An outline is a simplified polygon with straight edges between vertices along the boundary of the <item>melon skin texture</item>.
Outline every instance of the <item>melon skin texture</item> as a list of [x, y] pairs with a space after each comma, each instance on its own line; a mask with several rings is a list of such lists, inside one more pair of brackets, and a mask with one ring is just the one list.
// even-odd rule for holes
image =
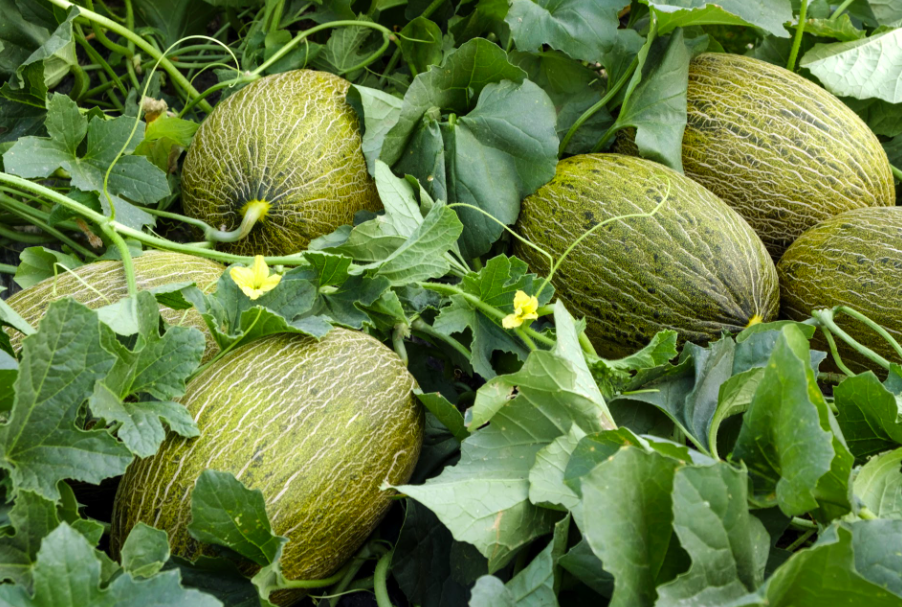
[[[11, 296], [6, 302], [35, 329], [51, 303], [69, 296], [91, 309], [96, 309], [118, 301], [128, 296], [127, 281], [122, 262], [110, 260], [94, 262], [74, 269], [70, 272], [62, 272]], [[194, 282], [201, 291], [214, 292], [219, 279], [225, 269], [221, 264], [208, 259], [172, 252], [151, 250], [133, 258], [136, 281], [139, 290], [145, 290], [173, 283]], [[200, 313], [193, 308], [186, 310], [174, 310], [161, 305], [160, 314], [168, 324], [193, 327], [201, 331], [207, 340], [203, 362], [213, 359], [219, 349]], [[19, 350], [24, 336], [16, 331], [7, 328], [14, 349]]]
[[[902, 313], [899, 308], [902, 297], [902, 207], [860, 209], [847, 212], [818, 224], [795, 241], [777, 265], [781, 289], [781, 314], [787, 318], [800, 321], [809, 318], [812, 310], [845, 305], [862, 313], [883, 327], [897, 340], [902, 341]], [[902, 363], [895, 351], [880, 337], [861, 323], [844, 315], [836, 317], [837, 324], [853, 338], [892, 362]], [[868, 370], [881, 371], [877, 364], [862, 356], [840, 339], [835, 338], [839, 352], [846, 365], [856, 372]], [[818, 349], [830, 351], [819, 330], [813, 342]]]
[[184, 211], [218, 229], [234, 230], [240, 225], [245, 205], [253, 201], [263, 201], [272, 206], [247, 237], [234, 243], [223, 243], [218, 248], [242, 255], [286, 255], [305, 249], [312, 239], [330, 233], [342, 225], [353, 223], [354, 214], [361, 210], [377, 211], [382, 208], [374, 182], [367, 172], [357, 115], [345, 99], [350, 82], [329, 73], [307, 70], [295, 70], [259, 79], [221, 102], [200, 126], [188, 151], [182, 172], [182, 199]]
[[[895, 206], [895, 191], [889, 160], [877, 137], [851, 109], [830, 93], [806, 79], [783, 68], [750, 57], [720, 53], [704, 53], [690, 63], [687, 94], [687, 125], [683, 135], [682, 162], [685, 174], [706, 187], [741, 214], [757, 232], [776, 261], [799, 235], [823, 220], [854, 208]], [[635, 144], [620, 137], [617, 150], [637, 154]]]
[[[275, 533], [289, 538], [282, 555], [283, 573], [290, 579], [321, 579], [333, 573], [356, 551], [391, 506], [391, 493], [380, 489], [383, 483], [402, 484], [408, 480], [417, 462], [423, 440], [424, 414], [412, 391], [415, 382], [395, 353], [373, 338], [362, 333], [335, 328], [320, 341], [297, 335], [275, 335], [241, 346], [197, 375], [189, 384], [183, 402], [203, 432], [200, 438], [187, 440], [171, 434], [154, 457], [133, 462], [124, 476], [115, 500], [111, 546], [117, 555], [130, 530], [139, 521], [168, 531], [173, 553], [192, 559], [202, 554], [205, 548], [188, 534], [191, 492], [200, 473], [207, 469], [231, 472], [249, 488], [261, 490]], [[298, 593], [281, 593], [285, 602]]]
[[[759, 237], [737, 213], [697, 183], [661, 165], [634, 157], [612, 154], [588, 154], [560, 161], [554, 179], [523, 201], [516, 229], [519, 234], [559, 258], [566, 248], [601, 221], [622, 215], [652, 211], [661, 199], [667, 199], [654, 216], [619, 220], [603, 226], [582, 240], [560, 266], [552, 281], [558, 295], [572, 310], [587, 317], [587, 335], [602, 357], [622, 357], [646, 345], [656, 332], [669, 328], [678, 332], [680, 340], [701, 343], [718, 338], [722, 331], [739, 332], [754, 318], [767, 321], [775, 317], [778, 309], [778, 285], [775, 267]], [[549, 270], [547, 258], [518, 242], [513, 249], [538, 274], [547, 276]]]

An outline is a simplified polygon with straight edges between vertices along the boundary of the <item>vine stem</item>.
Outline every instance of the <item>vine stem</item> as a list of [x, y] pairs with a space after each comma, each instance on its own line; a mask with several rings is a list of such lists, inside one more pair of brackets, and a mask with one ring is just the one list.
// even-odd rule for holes
[[892, 165], [890, 165], [891, 170], [893, 174], [897, 180], [902, 181], [902, 169], [900, 169]]
[[616, 96], [632, 75], [638, 65], [638, 58], [634, 58], [626, 70], [621, 76], [607, 92], [601, 100], [586, 110], [574, 123], [570, 128], [559, 146], [559, 157], [563, 155], [570, 141], [580, 127], [597, 112], [604, 107]]
[[[160, 60], [160, 65], [177, 85], [185, 90], [189, 97], [198, 98], [200, 94], [178, 69], [169, 61], [152, 45], [126, 27], [95, 12], [79, 6], [67, 0], [48, 0], [53, 4], [66, 10], [76, 6], [80, 15], [95, 24], [103, 26], [135, 44], [139, 48], [153, 58]], [[212, 112], [212, 106], [204, 100], [200, 100], [201, 109], [208, 113]]]
[[388, 551], [378, 559], [374, 574], [374, 591], [376, 600], [378, 607], [393, 607], [387, 589], [387, 577], [393, 554], [393, 551]]
[[15, 274], [18, 267], [7, 264], [0, 264], [0, 273]]
[[805, 28], [808, 0], [801, 0], [799, 20], [787, 65], [787, 70], [795, 72], [795, 66]]
[[411, 329], [437, 340], [446, 343], [468, 360], [470, 359], [472, 354], [468, 348], [455, 339], [438, 331], [431, 325], [427, 323], [419, 317], [411, 322]]
[[[813, 310], [812, 315], [818, 322], [826, 337], [839, 367], [840, 363], [834, 345], [830, 343], [833, 337], [829, 333], [834, 333], [860, 354], [887, 370], [890, 368], [890, 361], [858, 342], [836, 324], [834, 317], [837, 309]], [[864, 323], [874, 330], [875, 323], [863, 315], [858, 314], [857, 319]], [[843, 366], [839, 368], [848, 375], [856, 375]], [[848, 309], [842, 311], [848, 315]]]
[[855, 0], [845, 0], [834, 12], [829, 18], [830, 21], [837, 19]]
[[[0, 183], [5, 183], [57, 203], [71, 210], [97, 225], [106, 224], [119, 235], [131, 238], [151, 247], [204, 257], [226, 263], [238, 263], [251, 264], [255, 261], [253, 257], [236, 255], [192, 245], [178, 243], [148, 234], [121, 224], [49, 188], [0, 171]], [[289, 266], [308, 265], [303, 253], [287, 256], [263, 257], [268, 265], [285, 265]]]

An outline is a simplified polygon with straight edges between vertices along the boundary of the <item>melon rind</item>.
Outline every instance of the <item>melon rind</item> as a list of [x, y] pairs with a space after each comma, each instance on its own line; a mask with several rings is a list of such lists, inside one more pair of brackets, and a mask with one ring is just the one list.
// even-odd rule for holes
[[286, 255], [305, 249], [311, 239], [330, 233], [340, 226], [353, 223], [354, 214], [361, 210], [377, 211], [382, 208], [374, 182], [367, 172], [357, 115], [345, 99], [350, 83], [333, 74], [309, 70], [293, 70], [257, 80], [221, 102], [200, 126], [187, 153], [182, 175], [182, 200], [184, 211], [218, 229], [234, 230], [240, 225], [245, 205], [258, 199], [272, 206], [246, 238], [234, 243], [222, 243], [218, 248], [241, 255]]
[[[11, 296], [7, 302], [23, 319], [36, 328], [51, 303], [68, 296], [91, 309], [99, 308], [127, 297], [129, 291], [122, 261], [105, 260], [91, 263], [46, 279]], [[204, 292], [213, 292], [225, 268], [217, 262], [208, 259], [167, 251], [151, 250], [133, 258], [136, 282], [140, 291], [175, 283], [193, 282]], [[211, 360], [219, 350], [202, 317], [193, 307], [187, 310], [174, 310], [161, 305], [160, 314], [168, 324], [195, 327], [204, 334], [206, 341], [204, 361]], [[19, 350], [24, 335], [11, 329], [7, 329], [13, 348]]]
[[[588, 336], [603, 357], [624, 356], [646, 345], [656, 332], [669, 328], [678, 332], [681, 340], [703, 343], [719, 337], [722, 331], [740, 332], [754, 317], [767, 321], [776, 316], [778, 305], [778, 286], [775, 268], [761, 240], [741, 217], [718, 198], [687, 177], [651, 161], [615, 154], [591, 154], [567, 158], [558, 164], [556, 177], [523, 202], [516, 229], [520, 235], [551, 252], [557, 259], [571, 243], [600, 222], [620, 215], [649, 212], [666, 196], [666, 202], [654, 216], [615, 221], [595, 231], [576, 246], [557, 271], [553, 281], [557, 294], [573, 311], [586, 317]], [[514, 251], [538, 274], [547, 275], [549, 269], [546, 257], [517, 242]]]
[[249, 488], [261, 490], [275, 533], [289, 537], [281, 558], [283, 573], [290, 579], [320, 579], [331, 574], [349, 558], [374, 529], [392, 502], [390, 492], [380, 490], [384, 483], [401, 484], [407, 481], [417, 462], [423, 439], [424, 415], [412, 391], [415, 382], [395, 353], [373, 338], [362, 333], [335, 328], [320, 341], [297, 335], [273, 335], [240, 347], [198, 374], [190, 383], [182, 400], [202, 432], [201, 438], [187, 440], [171, 434], [154, 457], [133, 462], [119, 486], [113, 518], [111, 548], [116, 555], [132, 527], [140, 521], [168, 532], [173, 553], [192, 559], [203, 553], [204, 547], [188, 535], [191, 492], [200, 473], [207, 469], [231, 472]]
[[849, 107], [819, 86], [783, 68], [750, 57], [720, 53], [704, 53], [690, 63], [687, 97], [687, 125], [683, 136], [682, 160], [685, 174], [706, 187], [739, 212], [760, 235], [775, 261], [796, 238], [820, 221], [854, 208], [895, 206], [895, 190], [889, 161], [877, 137]]
[[[862, 313], [883, 327], [898, 341], [902, 342], [902, 315], [898, 307], [902, 301], [902, 207], [859, 209], [847, 212], [822, 222], [802, 235], [789, 247], [777, 266], [781, 289], [781, 316], [800, 321], [808, 319], [812, 310], [845, 305]], [[861, 323], [844, 315], [836, 317], [837, 325], [859, 342], [892, 362], [902, 363], [899, 357], [888, 343]], [[836, 342], [843, 361], [854, 371], [879, 370], [878, 366], [837, 338]], [[819, 330], [813, 341], [815, 347], [828, 352], [827, 344]]]

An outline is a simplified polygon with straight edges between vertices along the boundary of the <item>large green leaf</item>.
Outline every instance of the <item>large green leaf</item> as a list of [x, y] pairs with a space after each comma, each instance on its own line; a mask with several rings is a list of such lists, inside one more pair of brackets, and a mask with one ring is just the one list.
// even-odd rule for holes
[[119, 576], [107, 587], [101, 589], [101, 557], [82, 536], [64, 522], [46, 537], [38, 553], [34, 574], [34, 594], [20, 586], [6, 585], [0, 586], [0, 604], [19, 607], [126, 607], [137, 605], [144, 607], [165, 607], [175, 605], [190, 605], [194, 607], [222, 607], [222, 603], [214, 598], [194, 590], [187, 590], [181, 587], [178, 572], [170, 571], [156, 575], [146, 580], [137, 580], [127, 573]]
[[30, 491], [21, 491], [17, 497], [9, 516], [14, 533], [0, 537], [0, 579], [9, 580], [30, 589], [32, 580], [32, 570], [43, 538], [59, 525], [56, 504]]
[[[216, 9], [208, 3], [194, 0], [134, 0], [134, 10], [139, 23], [155, 28], [161, 35], [164, 48], [168, 47], [186, 36], [205, 34], [207, 25], [216, 13]], [[186, 44], [196, 43], [196, 41], [190, 41]]]
[[565, 53], [573, 59], [598, 63], [602, 61], [606, 52], [613, 46], [619, 24], [619, 13], [624, 4], [618, 0], [512, 0], [510, 8], [505, 20], [511, 28], [511, 36], [521, 51], [538, 51], [547, 46]]
[[[902, 444], [902, 408], [899, 395], [894, 394], [881, 383], [872, 371], [845, 380], [834, 389], [835, 404], [839, 414], [839, 423], [851, 451], [858, 460]], [[898, 378], [901, 369], [895, 365], [889, 373]]]
[[[817, 386], [811, 366], [808, 342], [801, 330], [793, 325], [787, 325], [782, 329], [763, 376], [744, 419], [733, 456], [748, 466], [755, 498], [766, 503], [776, 502], [786, 514], [793, 515], [814, 510], [825, 503], [833, 503], [840, 511], [849, 511], [848, 485], [852, 457], [841, 438], [841, 433]], [[828, 519], [839, 514], [831, 510]]]
[[653, 9], [659, 20], [659, 26], [662, 34], [676, 27], [719, 24], [732, 25], [749, 25], [760, 28], [776, 36], [788, 38], [789, 34], [784, 27], [784, 23], [791, 21], [793, 16], [790, 0], [724, 0], [714, 3], [703, 0], [641, 0]]
[[892, 103], [902, 102], [902, 87], [897, 86], [902, 74], [902, 29], [893, 29], [856, 41], [816, 45], [801, 58], [799, 66], [808, 69], [832, 94], [860, 99], [877, 98]]
[[170, 549], [166, 532], [139, 522], [130, 532], [121, 550], [121, 559], [123, 569], [134, 577], [150, 577], [158, 572], [168, 560], [170, 555]]
[[[97, 117], [89, 121], [80, 112], [75, 102], [65, 95], [53, 94], [48, 104], [47, 128], [50, 138], [22, 137], [3, 157], [5, 169], [12, 174], [27, 178], [47, 178], [59, 167], [71, 174], [72, 185], [81, 190], [98, 193], [106, 214], [110, 214], [109, 202], [103, 192], [105, 173], [128, 141], [123, 156], [119, 157], [109, 177], [109, 191], [118, 222], [136, 229], [153, 223], [153, 217], [130, 202], [152, 204], [169, 194], [169, 185], [164, 172], [149, 162], [147, 157], [130, 155], [143, 137], [143, 122], [132, 137], [134, 118], [124, 115], [109, 121]], [[80, 144], [87, 134], [86, 152], [82, 155], [79, 151]]]
[[902, 448], [883, 453], [869, 460], [856, 475], [853, 486], [855, 495], [861, 499], [862, 503], [876, 515], [881, 518], [902, 520]]
[[0, 465], [9, 471], [14, 484], [18, 489], [31, 490], [51, 500], [59, 499], [58, 481], [71, 478], [96, 483], [106, 478], [122, 474], [133, 458], [127, 449], [104, 430], [84, 431], [76, 427], [76, 420], [83, 403], [92, 392], [96, 381], [103, 378], [113, 367], [116, 357], [105, 348], [101, 324], [96, 313], [70, 299], [51, 303], [41, 323], [38, 332], [24, 340], [14, 405], [7, 424], [0, 426], [0, 448], [3, 454]]
[[672, 581], [659, 587], [656, 607], [670, 607], [690, 605], [719, 605], [744, 596], [758, 588], [763, 580], [770, 539], [763, 525], [749, 513], [746, 499], [748, 482], [745, 472], [723, 463], [708, 467], [691, 467], [678, 469], [674, 476], [673, 499], [674, 528], [682, 546], [691, 556], [692, 564], [689, 570]]

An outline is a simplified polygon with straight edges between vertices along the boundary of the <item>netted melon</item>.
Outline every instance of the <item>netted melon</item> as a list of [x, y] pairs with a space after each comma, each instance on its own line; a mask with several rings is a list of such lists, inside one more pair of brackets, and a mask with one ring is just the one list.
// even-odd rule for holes
[[[902, 312], [897, 308], [902, 300], [902, 207], [859, 209], [847, 212], [822, 222], [802, 235], [789, 247], [777, 266], [781, 289], [781, 314], [788, 318], [801, 321], [809, 318], [812, 310], [845, 305], [864, 314], [882, 326], [898, 341], [902, 341]], [[885, 340], [858, 321], [840, 314], [836, 319], [839, 326], [857, 341], [893, 362], [902, 364], [902, 360]], [[840, 355], [852, 371], [879, 370], [877, 365], [837, 338]], [[815, 338], [816, 348], [827, 351], [827, 344], [819, 331]]]
[[[125, 298], [128, 293], [127, 282], [122, 262], [109, 260], [91, 263], [46, 279], [41, 282], [11, 296], [6, 302], [30, 324], [36, 328], [51, 302], [70, 296], [93, 310]], [[149, 289], [173, 283], [194, 282], [202, 291], [209, 292], [214, 290], [225, 268], [220, 264], [208, 259], [172, 252], [151, 250], [133, 258], [138, 289]], [[161, 305], [161, 315], [168, 324], [195, 327], [204, 333], [207, 344], [204, 361], [211, 359], [219, 350], [203, 319], [195, 309], [174, 310]], [[19, 349], [23, 337], [20, 333], [7, 328], [13, 347]]]
[[[371, 336], [343, 329], [334, 329], [320, 341], [301, 336], [275, 335], [242, 346], [198, 374], [189, 384], [182, 400], [203, 434], [194, 440], [171, 435], [155, 456], [133, 462], [120, 484], [115, 504], [111, 541], [112, 552], [117, 555], [131, 528], [139, 521], [167, 531], [173, 553], [193, 559], [208, 550], [188, 534], [191, 494], [197, 478], [206, 469], [231, 472], [248, 487], [262, 491], [274, 532], [289, 538], [282, 555], [282, 572], [290, 579], [320, 579], [332, 573], [353, 554], [382, 518], [392, 501], [390, 492], [380, 490], [384, 483], [406, 483], [418, 459], [424, 433], [424, 415], [412, 391], [414, 380], [396, 354]], [[284, 605], [297, 595], [284, 592], [277, 600]]]
[[[597, 229], [580, 242], [560, 266], [553, 280], [557, 293], [573, 311], [586, 316], [588, 336], [603, 357], [624, 356], [643, 346], [661, 329], [677, 330], [682, 341], [705, 342], [719, 337], [723, 331], [738, 332], [750, 323], [774, 318], [778, 307], [778, 286], [775, 268], [761, 240], [742, 217], [698, 183], [657, 163], [633, 157], [613, 154], [589, 154], [561, 160], [554, 179], [523, 201], [516, 229], [523, 236], [559, 257], [578, 238], [605, 220], [627, 214], [648, 213], [664, 200], [656, 215], [619, 220]], [[546, 257], [517, 242], [514, 252], [528, 262], [531, 270], [546, 276], [549, 270]]]
[[246, 211], [254, 203], [262, 204], [265, 212], [246, 238], [219, 247], [238, 254], [285, 255], [305, 249], [311, 239], [331, 232], [342, 225], [352, 223], [355, 212], [362, 210], [376, 211], [382, 207], [373, 181], [369, 176], [361, 147], [362, 141], [356, 113], [344, 99], [351, 83], [329, 73], [307, 70], [295, 70], [259, 79], [220, 103], [200, 126], [188, 151], [183, 170], [182, 197], [184, 212], [218, 229], [234, 230], [239, 227]]
[[[690, 63], [687, 97], [687, 125], [683, 136], [682, 161], [685, 174], [709, 189], [741, 214], [757, 232], [776, 261], [800, 234], [820, 221], [855, 208], [895, 205], [895, 192], [889, 160], [876, 136], [852, 110], [836, 97], [810, 81], [784, 68], [741, 55], [704, 53]], [[617, 151], [636, 153], [635, 145], [625, 137], [619, 137]]]

